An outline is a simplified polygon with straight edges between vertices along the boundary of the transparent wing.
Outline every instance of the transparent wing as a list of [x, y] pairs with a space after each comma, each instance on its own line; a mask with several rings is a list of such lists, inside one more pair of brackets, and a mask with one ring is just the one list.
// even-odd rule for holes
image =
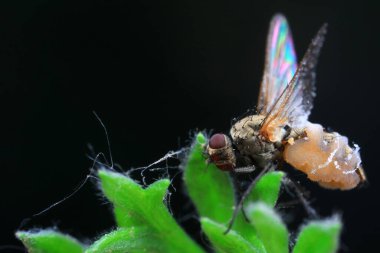
[[273, 17], [271, 22], [267, 40], [266, 55], [265, 66], [263, 78], [261, 85], [258, 103], [258, 109], [260, 113], [265, 115], [269, 113], [275, 103], [295, 74], [297, 67], [297, 63], [296, 54], [294, 48], [293, 41], [289, 27], [285, 17], [280, 14], [278, 14]]
[[273, 107], [265, 119], [260, 130], [262, 134], [270, 139], [271, 131], [277, 127], [275, 126], [288, 125], [292, 127], [300, 127], [305, 124], [312, 108], [313, 99], [315, 96], [315, 71], [321, 47], [322, 47], [327, 29], [327, 24], [324, 24], [320, 29], [312, 41], [295, 74], [280, 96], [276, 101]]

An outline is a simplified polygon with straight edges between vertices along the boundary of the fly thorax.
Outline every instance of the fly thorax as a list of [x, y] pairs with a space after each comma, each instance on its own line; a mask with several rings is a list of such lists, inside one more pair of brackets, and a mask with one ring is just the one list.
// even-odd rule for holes
[[276, 143], [282, 142], [284, 139], [289, 133], [286, 129], [285, 131], [286, 124], [284, 120], [285, 119], [279, 119], [275, 118], [273, 119], [269, 119], [269, 123], [265, 126], [265, 128], [260, 130], [261, 134], [265, 137], [265, 139], [271, 142]]
[[263, 136], [260, 135], [260, 127], [265, 117], [264, 115], [250, 115], [240, 120], [233, 125], [230, 131], [231, 136], [234, 144], [238, 150], [241, 155], [248, 156], [254, 159], [257, 163], [264, 164], [269, 161], [274, 159], [278, 156], [279, 152], [279, 147], [278, 143], [274, 143], [266, 140]]

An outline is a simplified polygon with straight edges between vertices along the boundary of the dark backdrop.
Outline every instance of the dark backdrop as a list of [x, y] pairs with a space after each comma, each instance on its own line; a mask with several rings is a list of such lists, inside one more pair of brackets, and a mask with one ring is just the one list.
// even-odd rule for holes
[[[167, 152], [187, 144], [190, 132], [199, 129], [229, 130], [231, 119], [255, 105], [263, 68], [266, 35], [270, 19], [275, 12], [283, 12], [290, 22], [298, 55], [302, 55], [311, 39], [323, 22], [329, 22], [329, 33], [319, 61], [317, 80], [318, 94], [310, 120], [339, 131], [360, 145], [364, 165], [371, 183], [368, 188], [346, 192], [324, 190], [311, 183], [305, 182], [322, 214], [329, 215], [335, 211], [342, 212], [344, 221], [343, 244], [347, 252], [363, 252], [378, 244], [380, 222], [378, 217], [379, 209], [378, 163], [379, 99], [379, 25], [377, 14], [379, 7], [362, 2], [343, 2], [307, 3], [303, 1], [277, 1], [266, 4], [262, 1], [102, 1], [35, 1], [2, 1], [0, 8], [0, 106], [1, 113], [0, 152], [0, 215], [0, 245], [20, 245], [13, 235], [22, 220], [43, 209], [72, 191], [88, 174], [91, 163], [86, 157], [88, 142], [99, 151], [107, 151], [104, 133], [91, 111], [96, 110], [108, 127], [115, 160], [125, 169], [149, 164]], [[24, 228], [56, 226], [60, 229], [82, 239], [91, 239], [112, 228], [113, 222], [109, 208], [96, 193], [96, 187], [89, 183], [73, 197], [41, 216], [30, 221]]]

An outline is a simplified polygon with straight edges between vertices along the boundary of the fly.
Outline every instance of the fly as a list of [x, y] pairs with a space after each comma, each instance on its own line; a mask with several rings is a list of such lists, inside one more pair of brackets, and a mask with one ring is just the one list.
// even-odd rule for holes
[[[362, 165], [358, 146], [351, 147], [348, 143], [348, 138], [336, 132], [327, 132], [321, 125], [309, 122], [308, 117], [313, 106], [313, 100], [315, 96], [315, 72], [318, 58], [327, 30], [327, 23], [321, 27], [310, 44], [304, 56], [298, 65], [292, 37], [286, 18], [282, 14], [277, 14], [272, 18], [267, 39], [265, 66], [257, 106], [257, 113], [245, 117], [236, 122], [230, 129], [230, 137], [221, 133], [214, 134], [210, 139], [206, 148], [210, 161], [223, 171], [242, 172], [251, 172], [255, 170], [261, 170], [258, 178], [271, 168], [274, 163], [285, 161], [297, 170], [304, 172], [310, 180], [316, 182], [324, 188], [346, 190], [352, 189], [367, 180]], [[227, 231], [231, 228], [234, 219], [241, 208], [245, 197], [253, 187], [257, 180], [254, 180], [243, 195], [235, 211]]]

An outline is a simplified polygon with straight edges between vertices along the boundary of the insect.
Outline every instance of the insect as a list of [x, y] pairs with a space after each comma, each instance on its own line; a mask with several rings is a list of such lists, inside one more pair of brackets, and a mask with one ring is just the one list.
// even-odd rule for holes
[[[315, 71], [319, 54], [327, 31], [327, 23], [321, 27], [310, 44], [304, 56], [298, 66], [291, 33], [286, 19], [282, 14], [277, 14], [272, 18], [267, 39], [265, 66], [258, 99], [257, 113], [246, 116], [235, 123], [230, 130], [231, 139], [226, 134], [217, 133], [210, 137], [206, 150], [210, 161], [223, 171], [242, 172], [250, 172], [261, 169], [259, 176], [269, 170], [271, 164], [278, 163], [284, 161], [296, 169], [305, 173], [309, 179], [318, 183], [324, 188], [346, 190], [354, 188], [366, 179], [361, 163], [361, 159], [358, 146], [350, 147], [347, 138], [336, 132], [328, 132], [320, 125], [309, 122], [308, 117], [313, 106], [313, 100], [315, 96]], [[238, 207], [242, 207], [243, 197]], [[235, 208], [234, 217], [239, 209]], [[247, 191], [252, 188], [254, 181]]]

